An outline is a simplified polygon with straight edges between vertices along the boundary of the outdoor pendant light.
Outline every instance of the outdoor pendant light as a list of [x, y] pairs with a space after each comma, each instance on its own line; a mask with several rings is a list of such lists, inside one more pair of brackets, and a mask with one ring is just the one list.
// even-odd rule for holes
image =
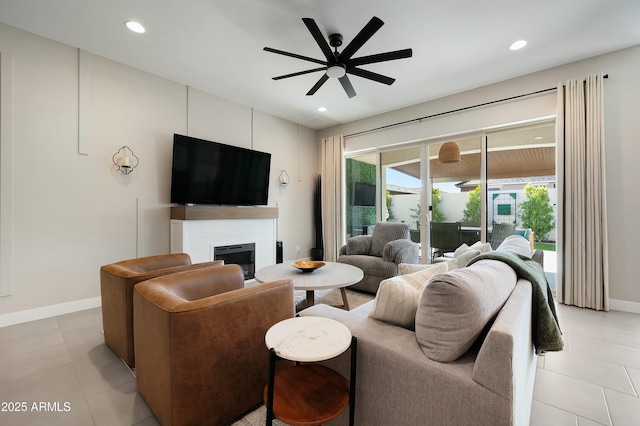
[[459, 162], [461, 158], [460, 157], [460, 151], [458, 145], [454, 142], [446, 142], [440, 147], [438, 155], [438, 163], [452, 163]]

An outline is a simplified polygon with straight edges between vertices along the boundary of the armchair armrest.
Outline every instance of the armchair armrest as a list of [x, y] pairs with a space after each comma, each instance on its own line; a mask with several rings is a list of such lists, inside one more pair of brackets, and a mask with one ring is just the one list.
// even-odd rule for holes
[[372, 235], [360, 235], [352, 237], [347, 241], [346, 250], [345, 254], [350, 255], [369, 255], [372, 241]]
[[397, 264], [404, 263], [409, 263], [414, 264], [418, 262], [418, 258], [419, 252], [418, 245], [410, 240], [402, 239], [391, 241], [384, 246], [382, 258], [386, 261], [393, 262]]

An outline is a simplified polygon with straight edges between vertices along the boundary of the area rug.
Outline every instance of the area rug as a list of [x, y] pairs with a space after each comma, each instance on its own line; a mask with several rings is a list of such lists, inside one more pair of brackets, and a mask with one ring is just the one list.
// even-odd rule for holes
[[[241, 419], [229, 425], [233, 426], [264, 426], [266, 423], [266, 407], [263, 405], [251, 412]], [[272, 425], [277, 426], [286, 426], [288, 425], [278, 420], [274, 420]]]
[[[343, 303], [340, 289], [334, 289], [330, 290], [321, 290], [315, 292], [315, 304], [326, 304], [334, 306], [342, 306]], [[350, 309], [354, 309], [356, 307], [368, 302], [374, 298], [374, 294], [365, 293], [348, 289], [346, 289], [346, 294]], [[305, 309], [306, 305], [306, 291], [295, 291], [294, 297], [297, 310]]]

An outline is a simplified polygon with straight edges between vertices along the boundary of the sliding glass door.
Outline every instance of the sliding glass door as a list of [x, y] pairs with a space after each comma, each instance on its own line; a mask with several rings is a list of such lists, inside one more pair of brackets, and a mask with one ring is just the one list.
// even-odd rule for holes
[[548, 122], [542, 124], [492, 132], [488, 132], [486, 138], [487, 150], [487, 193], [486, 200], [487, 210], [486, 227], [488, 231], [488, 239], [495, 250], [506, 235], [517, 233], [530, 240], [532, 248], [543, 250], [545, 271], [551, 287], [554, 288], [556, 268], [556, 209], [557, 203], [556, 180], [556, 165], [555, 122]]
[[466, 138], [454, 139], [428, 145], [429, 153], [428, 183], [427, 190], [431, 191], [430, 211], [427, 232], [429, 236], [428, 242], [431, 258], [453, 251], [463, 243], [471, 245], [482, 239], [483, 232], [482, 225], [482, 173], [482, 136], [474, 136]]
[[[351, 158], [351, 164], [347, 163], [347, 232], [350, 236], [366, 233], [369, 226], [377, 220], [406, 222], [409, 226], [412, 240], [421, 244], [421, 261], [428, 264], [435, 257], [454, 250], [462, 243], [471, 245], [478, 241], [489, 242], [495, 249], [505, 237], [515, 233], [530, 239], [532, 247], [544, 247], [546, 269], [555, 269], [555, 209], [556, 205], [555, 172], [555, 122], [550, 122], [480, 133], [474, 135], [443, 140], [423, 142]], [[364, 192], [371, 191], [374, 184], [377, 192], [376, 207], [371, 206], [371, 198], [365, 202]]]

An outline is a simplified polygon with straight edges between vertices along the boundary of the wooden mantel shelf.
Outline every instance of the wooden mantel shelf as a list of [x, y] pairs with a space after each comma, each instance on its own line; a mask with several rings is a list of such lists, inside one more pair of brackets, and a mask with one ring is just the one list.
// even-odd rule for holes
[[275, 219], [279, 217], [279, 211], [277, 207], [262, 207], [252, 206], [246, 207], [224, 206], [175, 206], [171, 207], [171, 219], [182, 220], [214, 220], [237, 219]]

